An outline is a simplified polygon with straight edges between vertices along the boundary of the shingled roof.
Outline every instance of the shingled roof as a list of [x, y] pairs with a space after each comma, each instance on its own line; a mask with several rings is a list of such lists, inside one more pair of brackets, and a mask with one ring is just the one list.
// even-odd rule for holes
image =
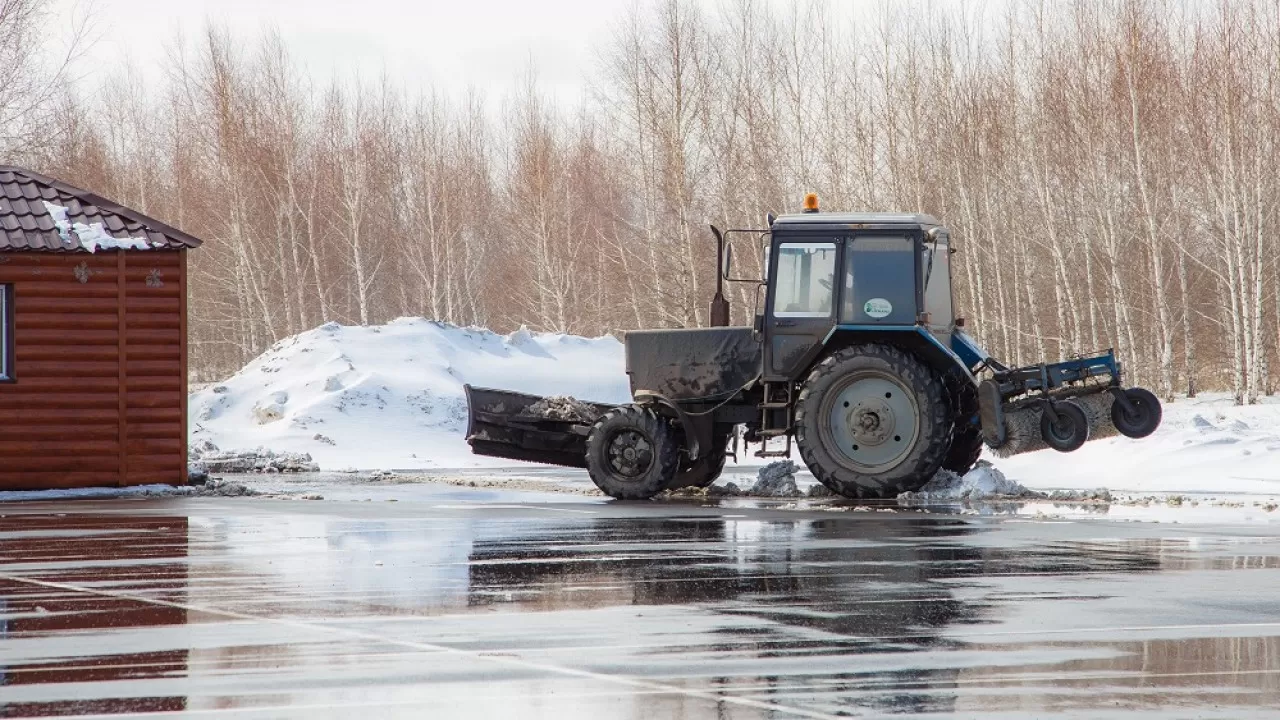
[[[200, 247], [200, 240], [177, 229], [97, 195], [22, 168], [0, 165], [0, 253], [26, 251], [63, 252], [91, 252], [94, 244], [82, 242], [75, 231], [60, 231], [54, 213], [60, 208], [66, 208], [66, 219], [72, 226], [123, 241], [145, 240], [150, 249], [179, 249]], [[103, 233], [97, 233], [96, 225], [100, 225]], [[54, 206], [53, 212], [45, 203]]]

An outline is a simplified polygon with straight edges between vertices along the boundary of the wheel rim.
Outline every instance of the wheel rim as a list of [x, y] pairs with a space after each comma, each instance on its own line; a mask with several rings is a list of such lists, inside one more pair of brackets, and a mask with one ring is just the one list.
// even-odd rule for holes
[[1060, 413], [1057, 417], [1057, 419], [1050, 422], [1049, 428], [1054, 440], [1060, 444], [1066, 444], [1073, 440], [1075, 432], [1075, 422], [1070, 416], [1065, 413]]
[[623, 430], [611, 435], [607, 448], [609, 465], [612, 471], [625, 479], [635, 479], [645, 474], [654, 462], [654, 451], [652, 441], [642, 433], [636, 430]]
[[860, 472], [875, 474], [887, 471], [901, 463], [910, 453], [920, 434], [919, 409], [915, 396], [900, 380], [891, 374], [868, 370], [850, 374], [824, 398], [821, 417], [825, 419], [822, 430], [823, 443], [837, 452], [832, 453], [838, 461]]
[[1148, 421], [1148, 413], [1144, 403], [1140, 400], [1130, 399], [1130, 403], [1133, 408], [1132, 412], [1125, 408], [1121, 409], [1123, 419], [1132, 427], [1139, 428], [1145, 426]]

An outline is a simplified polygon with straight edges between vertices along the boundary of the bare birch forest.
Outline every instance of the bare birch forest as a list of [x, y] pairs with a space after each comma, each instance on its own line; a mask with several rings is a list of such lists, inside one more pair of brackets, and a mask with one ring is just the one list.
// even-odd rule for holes
[[[206, 239], [193, 257], [192, 364], [200, 380], [227, 375], [282, 337], [331, 321], [368, 324], [411, 314], [505, 331], [519, 327], [584, 334], [705, 324], [714, 275], [714, 245], [705, 225], [760, 227], [767, 211], [795, 211], [805, 191], [819, 192], [825, 209], [925, 211], [937, 215], [954, 230], [958, 305], [974, 333], [999, 357], [1018, 363], [1116, 346], [1136, 381], [1169, 396], [1202, 388], [1229, 391], [1246, 403], [1272, 391], [1271, 357], [1280, 351], [1280, 246], [1273, 233], [1280, 181], [1280, 0], [1068, 0], [1013, 2], [996, 15], [979, 16], [977, 3], [887, 4], [877, 15], [853, 14], [838, 0], [778, 6], [751, 0], [709, 5], [679, 0], [656, 0], [620, 22], [613, 37], [597, 38], [600, 64], [583, 70], [593, 89], [583, 106], [565, 110], [546, 102], [529, 67], [521, 91], [503, 99], [400, 91], [400, 80], [319, 82], [303, 73], [279, 37], [239, 38], [214, 29], [173, 49], [163, 85], [121, 71], [90, 89], [60, 81], [56, 70], [24, 67], [22, 53], [0, 42], [0, 76], [13, 70], [35, 83], [15, 94], [0, 82], [0, 111], [9, 158], [122, 201]], [[744, 323], [753, 311], [754, 288], [738, 287], [734, 318]], [[761, 259], [738, 249], [738, 274], [759, 273]], [[0, 9], [30, 5], [36, 0], [0, 0]], [[0, 40], [15, 24], [0, 11]]]

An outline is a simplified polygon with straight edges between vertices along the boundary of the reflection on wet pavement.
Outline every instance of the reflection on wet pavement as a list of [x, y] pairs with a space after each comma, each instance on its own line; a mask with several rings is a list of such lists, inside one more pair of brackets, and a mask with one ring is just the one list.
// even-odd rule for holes
[[791, 717], [1270, 717], [1280, 702], [1279, 532], [1269, 528], [1185, 528], [1097, 522], [1041, 522], [904, 513], [857, 515], [684, 505], [594, 503], [473, 505], [450, 496], [449, 503], [318, 503], [252, 500], [156, 500], [5, 506], [0, 521], [0, 717], [216, 714], [240, 717], [766, 718]]

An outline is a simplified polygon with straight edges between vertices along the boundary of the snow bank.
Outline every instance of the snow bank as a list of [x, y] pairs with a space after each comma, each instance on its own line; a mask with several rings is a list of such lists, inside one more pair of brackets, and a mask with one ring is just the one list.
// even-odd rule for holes
[[508, 336], [416, 318], [402, 318], [382, 326], [352, 327], [332, 323], [281, 341], [226, 381], [193, 394], [190, 402], [192, 445], [208, 441], [221, 448], [269, 448], [276, 453], [306, 453], [323, 469], [419, 469], [509, 465], [513, 462], [473, 456], [464, 441], [467, 411], [463, 388], [464, 383], [541, 395], [568, 395], [593, 402], [624, 402], [630, 397], [621, 342], [611, 337], [594, 338], [518, 331]]
[[189, 451], [189, 476], [203, 478], [212, 473], [287, 473], [318, 472], [320, 468], [307, 453], [278, 452], [262, 447], [250, 450], [224, 451], [208, 440], [203, 440], [192, 445]]
[[1011, 479], [1034, 489], [1079, 489], [1105, 487], [1114, 492], [1231, 492], [1280, 495], [1280, 401], [1268, 397], [1260, 405], [1235, 407], [1227, 395], [1213, 394], [1191, 399], [1181, 398], [1165, 405], [1162, 427], [1148, 439], [1135, 440], [1119, 437], [1089, 442], [1077, 452], [1065, 455], [1049, 450], [1003, 459], [990, 458], [992, 463]]
[[1033, 496], [1040, 496], [1019, 483], [1009, 480], [1003, 473], [988, 462], [980, 461], [976, 467], [963, 476], [948, 470], [941, 470], [917, 492], [909, 492], [900, 494], [898, 499], [905, 502], [922, 503], [948, 501], [968, 501], [998, 498], [1015, 498]]

